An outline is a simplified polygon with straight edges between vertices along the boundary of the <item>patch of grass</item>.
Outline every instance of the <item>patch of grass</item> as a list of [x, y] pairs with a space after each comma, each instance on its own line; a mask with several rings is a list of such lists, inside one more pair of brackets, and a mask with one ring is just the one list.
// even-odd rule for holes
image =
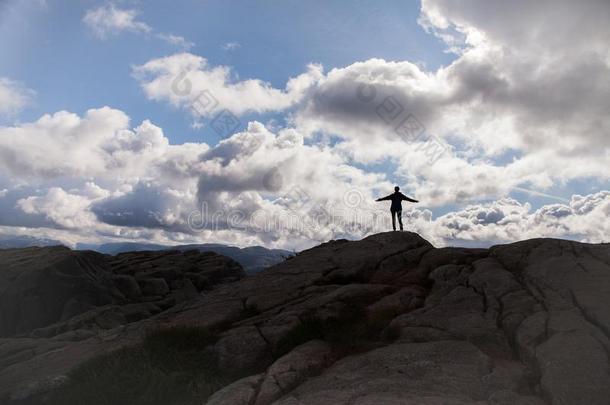
[[138, 345], [119, 349], [86, 362], [71, 372], [69, 376], [69, 383], [57, 391], [50, 400], [51, 405], [141, 405], [201, 404], [210, 395], [231, 381], [218, 370], [216, 360], [207, 347], [216, 340], [215, 336], [205, 329], [185, 327], [160, 330], [151, 333]]

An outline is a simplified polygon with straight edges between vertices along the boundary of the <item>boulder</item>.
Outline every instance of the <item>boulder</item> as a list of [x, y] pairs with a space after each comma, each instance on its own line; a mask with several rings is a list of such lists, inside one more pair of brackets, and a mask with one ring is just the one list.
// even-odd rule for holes
[[290, 391], [308, 378], [320, 373], [333, 362], [334, 358], [333, 350], [326, 342], [315, 340], [306, 343], [293, 349], [291, 352], [277, 360], [268, 368], [257, 395], [254, 405], [266, 405], [281, 397], [285, 393]]
[[211, 396], [206, 403], [206, 405], [251, 405], [255, 399], [258, 388], [263, 378], [262, 374], [246, 377], [231, 384], [218, 391]]
[[216, 344], [214, 350], [218, 358], [219, 368], [226, 370], [233, 370], [238, 371], [259, 369], [270, 363], [271, 359], [270, 348], [262, 336], [258, 328], [254, 326], [245, 326], [232, 329], [222, 335]]

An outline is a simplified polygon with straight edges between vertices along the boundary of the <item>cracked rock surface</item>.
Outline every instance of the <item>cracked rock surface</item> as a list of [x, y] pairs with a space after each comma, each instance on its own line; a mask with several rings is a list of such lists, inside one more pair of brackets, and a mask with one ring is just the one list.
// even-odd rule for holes
[[[217, 338], [207, 348], [223, 370], [231, 370], [236, 378], [207, 398], [207, 404], [267, 405], [470, 404], [610, 404], [610, 244], [593, 245], [555, 239], [536, 239], [484, 249], [435, 248], [415, 233], [391, 232], [371, 236], [359, 241], [332, 241], [306, 251], [259, 274], [228, 283], [222, 283], [144, 319], [93, 332], [86, 327], [71, 332], [79, 336], [11, 336], [0, 339], [0, 398], [22, 398], [24, 387], [55, 387], [71, 368], [92, 354], [136, 342], [151, 328], [186, 325], [219, 330]], [[127, 297], [142, 294], [142, 285], [120, 277], [116, 286]], [[147, 271], [148, 278], [163, 279], [171, 291], [171, 275]], [[146, 291], [166, 291], [162, 283], [153, 282]], [[126, 264], [121, 274], [132, 274]]]

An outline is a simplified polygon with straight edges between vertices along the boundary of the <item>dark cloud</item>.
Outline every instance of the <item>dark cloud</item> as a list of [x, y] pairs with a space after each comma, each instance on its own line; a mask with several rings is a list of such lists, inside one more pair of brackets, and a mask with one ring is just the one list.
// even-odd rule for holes
[[132, 227], [159, 228], [182, 232], [189, 232], [186, 220], [189, 210], [195, 210], [196, 206], [191, 200], [189, 206], [185, 207], [189, 202], [187, 198], [182, 198], [171, 191], [167, 187], [145, 182], [139, 182], [134, 187], [132, 191], [118, 197], [109, 197], [91, 205], [91, 211], [95, 214], [98, 220], [109, 225]]

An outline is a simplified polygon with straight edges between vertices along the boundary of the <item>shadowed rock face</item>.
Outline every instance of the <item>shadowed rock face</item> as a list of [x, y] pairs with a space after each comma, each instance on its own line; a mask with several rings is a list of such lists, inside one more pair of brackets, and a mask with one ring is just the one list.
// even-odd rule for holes
[[[77, 244], [77, 249], [92, 250], [106, 254], [115, 255], [126, 252], [147, 251], [157, 251], [176, 250], [180, 251], [195, 250], [202, 252], [214, 252], [232, 259], [238, 262], [248, 274], [254, 274], [266, 268], [281, 262], [293, 255], [293, 252], [280, 249], [269, 249], [259, 246], [253, 246], [242, 248], [227, 245], [210, 243], [169, 246], [149, 243], [109, 243], [98, 245]], [[4, 244], [0, 239], [0, 248]]]
[[[156, 315], [110, 329], [79, 328], [80, 337], [16, 337], [0, 340], [0, 398], [43, 398], [41, 394], [69, 381], [69, 370], [100, 352], [138, 342], [149, 329], [189, 325], [218, 330], [216, 337], [206, 350], [214, 357], [219, 369], [234, 376], [225, 386], [207, 399], [209, 404], [277, 405], [458, 404], [607, 404], [610, 397], [609, 339], [610, 333], [610, 246], [584, 244], [562, 240], [538, 239], [484, 249], [436, 248], [417, 235], [406, 231], [374, 235], [360, 241], [330, 241], [260, 273], [235, 282], [218, 284], [212, 289]], [[149, 267], [145, 258], [127, 255], [106, 264], [113, 269], [112, 285], [126, 297], [142, 297], [172, 290], [173, 273]], [[169, 257], [155, 259], [166, 264]], [[216, 280], [224, 281], [223, 270]]]
[[64, 247], [10, 249], [0, 251], [0, 304], [2, 308], [0, 315], [0, 337], [27, 333], [35, 329], [63, 320], [94, 307], [119, 302], [119, 292], [113, 288], [110, 269], [103, 256], [92, 252], [75, 253]]
[[50, 247], [0, 250], [0, 336], [27, 335], [35, 337], [49, 337], [84, 327], [88, 329], [108, 329], [161, 312], [179, 302], [197, 297], [202, 290], [224, 281], [235, 281], [245, 275], [238, 263], [214, 253], [184, 252], [146, 252], [126, 253], [113, 257], [89, 251], [73, 251], [65, 247]]

